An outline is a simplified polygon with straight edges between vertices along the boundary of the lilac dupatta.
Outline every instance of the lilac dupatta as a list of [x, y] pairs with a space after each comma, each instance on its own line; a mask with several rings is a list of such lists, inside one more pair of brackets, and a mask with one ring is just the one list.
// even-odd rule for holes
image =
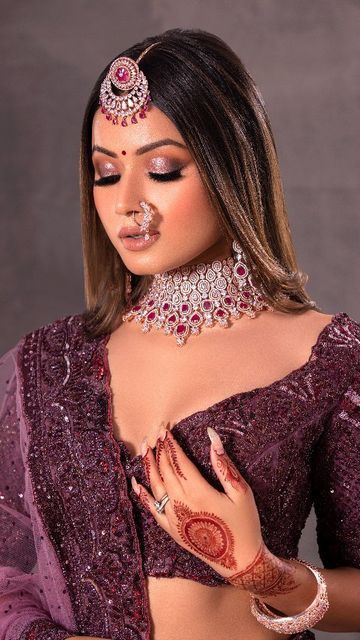
[[2, 407], [0, 487], [4, 487], [0, 500], [1, 549], [0, 568], [0, 640], [62, 640], [72, 635], [89, 635], [120, 640], [148, 640], [150, 636], [150, 617], [140, 549], [133, 516], [127, 481], [120, 459], [118, 447], [108, 426], [107, 388], [104, 382], [103, 338], [85, 339], [81, 317], [71, 316], [43, 327], [24, 337], [2, 357], [0, 367]]

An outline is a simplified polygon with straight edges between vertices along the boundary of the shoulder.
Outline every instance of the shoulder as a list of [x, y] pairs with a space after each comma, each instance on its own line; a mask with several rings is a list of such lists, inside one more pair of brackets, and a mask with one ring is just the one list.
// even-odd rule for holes
[[280, 352], [288, 352], [293, 365], [300, 366], [311, 361], [316, 365], [311, 368], [312, 373], [316, 371], [321, 379], [328, 382], [330, 377], [339, 384], [339, 389], [353, 377], [360, 366], [360, 323], [344, 311], [327, 314], [312, 310], [301, 313], [288, 313], [278, 312], [268, 313], [268, 322], [272, 328], [268, 335], [276, 334]]
[[41, 325], [22, 335], [18, 341], [3, 357], [7, 357], [10, 353], [14, 360], [18, 363], [23, 360], [25, 354], [28, 359], [30, 353], [35, 357], [35, 354], [41, 355], [43, 353], [62, 353], [70, 347], [75, 344], [79, 347], [90, 339], [85, 332], [85, 321], [83, 312], [78, 314], [68, 315], [57, 318], [45, 324]]
[[37, 339], [41, 338], [50, 340], [60, 336], [64, 336], [80, 335], [84, 333], [84, 316], [83, 313], [63, 316], [40, 326], [23, 335], [19, 342], [20, 343], [26, 342], [33, 339]]
[[333, 345], [337, 344], [340, 348], [347, 347], [357, 354], [360, 347], [360, 323], [345, 312], [336, 312], [332, 314], [327, 314], [312, 310], [308, 310], [303, 313], [284, 313], [275, 312], [273, 322], [277, 324], [279, 331], [284, 330], [289, 330], [297, 337], [299, 346], [304, 345], [306, 350], [310, 345], [314, 345], [319, 341], [323, 341]]

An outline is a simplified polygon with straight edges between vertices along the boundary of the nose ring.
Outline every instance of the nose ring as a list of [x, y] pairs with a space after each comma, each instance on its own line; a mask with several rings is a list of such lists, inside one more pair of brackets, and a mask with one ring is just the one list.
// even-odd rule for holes
[[[145, 240], [148, 240], [150, 238], [149, 231], [150, 224], [153, 218], [153, 212], [149, 204], [144, 201], [140, 201], [140, 205], [144, 212], [144, 215], [143, 220], [140, 226], [140, 231], [145, 231]], [[138, 224], [135, 219], [135, 211], [133, 211], [133, 218], [137, 225]]]

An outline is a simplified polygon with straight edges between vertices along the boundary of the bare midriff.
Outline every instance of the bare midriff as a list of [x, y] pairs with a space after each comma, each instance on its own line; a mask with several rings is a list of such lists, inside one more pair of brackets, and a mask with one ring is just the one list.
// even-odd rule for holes
[[275, 640], [281, 638], [290, 638], [288, 636], [271, 631], [256, 621], [250, 610], [248, 593], [230, 585], [211, 587], [189, 580], [181, 578], [159, 578], [147, 575], [146, 581], [148, 593], [152, 627], [151, 640]]
[[[124, 441], [132, 457], [140, 455], [140, 442], [146, 435], [150, 447], [155, 447], [161, 420], [173, 424], [194, 413], [205, 409], [231, 395], [269, 385], [306, 363], [320, 332], [331, 320], [331, 316], [310, 310], [302, 314], [287, 314], [279, 312], [264, 312], [254, 319], [243, 316], [227, 329], [221, 327], [209, 328], [198, 336], [191, 337], [184, 347], [178, 347], [173, 336], [166, 336], [155, 330], [145, 335], [135, 323], [126, 323], [113, 332], [107, 344], [113, 402], [113, 422], [114, 438]], [[269, 630], [258, 622], [251, 613], [248, 592], [232, 585], [208, 586], [187, 578], [146, 576], [152, 628], [152, 640], [269, 640], [290, 637]]]

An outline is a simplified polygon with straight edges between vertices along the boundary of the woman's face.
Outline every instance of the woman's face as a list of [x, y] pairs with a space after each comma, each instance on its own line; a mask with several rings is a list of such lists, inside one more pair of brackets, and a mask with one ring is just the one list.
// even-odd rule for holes
[[[183, 265], [222, 259], [231, 255], [231, 247], [221, 231], [215, 212], [210, 203], [196, 165], [176, 127], [156, 106], [150, 105], [146, 118], [128, 126], [114, 125], [98, 110], [94, 117], [92, 131], [93, 161], [95, 171], [93, 192], [96, 209], [107, 235], [129, 271], [138, 275], [149, 275], [166, 271]], [[133, 251], [125, 247], [119, 233], [121, 228], [140, 225], [143, 220], [143, 211], [139, 204], [144, 199], [153, 209], [153, 218], [150, 224], [150, 230], [157, 230], [160, 234], [155, 242], [140, 251]], [[163, 144], [165, 139], [176, 143]], [[132, 211], [138, 212], [133, 220]], [[95, 184], [100, 178], [102, 183]], [[147, 150], [148, 144], [153, 147]]]

